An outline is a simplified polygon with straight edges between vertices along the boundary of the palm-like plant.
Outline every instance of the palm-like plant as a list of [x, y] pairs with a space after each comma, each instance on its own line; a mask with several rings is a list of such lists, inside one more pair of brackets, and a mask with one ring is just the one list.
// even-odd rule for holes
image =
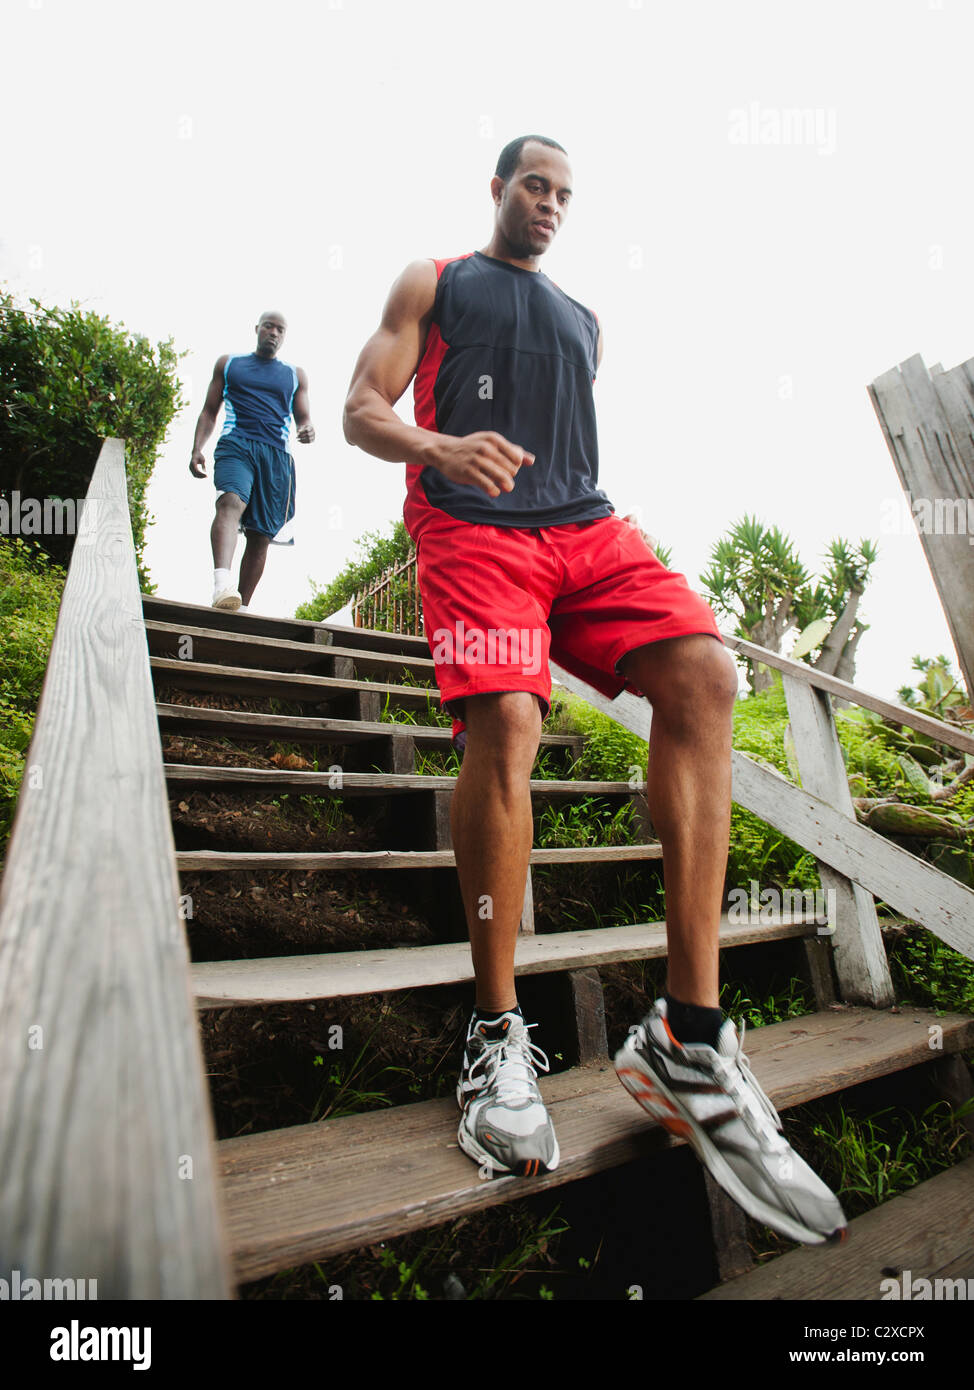
[[[807, 642], [804, 655], [825, 641], [815, 665], [850, 681], [854, 673], [855, 648], [866, 626], [858, 617], [858, 606], [877, 550], [874, 544], [862, 539], [857, 550], [841, 538], [833, 541], [828, 549], [829, 565], [821, 579], [815, 581], [802, 563], [792, 540], [776, 527], [766, 527], [755, 517], [745, 515], [712, 549], [710, 567], [700, 579], [715, 612], [736, 620], [736, 634], [778, 653], [785, 635], [792, 627], [804, 632], [814, 623], [827, 622], [814, 642]], [[752, 689], [756, 692], [770, 684], [771, 673], [758, 665], [748, 674]]]

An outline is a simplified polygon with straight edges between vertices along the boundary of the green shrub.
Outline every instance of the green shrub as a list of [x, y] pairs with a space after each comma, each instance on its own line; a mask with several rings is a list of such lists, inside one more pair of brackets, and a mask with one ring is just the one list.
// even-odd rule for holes
[[888, 959], [898, 998], [915, 1006], [974, 1014], [974, 961], [954, 950], [928, 930], [918, 927], [912, 927], [894, 935], [888, 944]]
[[[176, 412], [183, 404], [175, 373], [178, 359], [170, 340], [153, 347], [147, 339], [73, 304], [70, 309], [47, 308], [33, 298], [28, 308], [17, 306], [12, 295], [0, 292], [0, 493], [20, 492], [23, 497], [80, 498], [85, 496], [102, 439], [116, 436], [126, 442], [128, 498], [142, 590], [153, 590], [141, 563], [148, 518], [144, 499], [157, 451]], [[66, 565], [73, 542], [73, 535], [40, 535], [37, 540], [59, 564]]]
[[633, 781], [634, 786], [645, 777], [648, 747], [645, 740], [625, 729], [615, 721], [571, 693], [558, 693], [556, 722], [546, 724], [545, 732], [573, 732], [585, 734], [586, 742], [573, 772], [576, 777], [601, 781]]
[[9, 834], [53, 636], [65, 577], [64, 571], [50, 560], [45, 552], [17, 538], [0, 538], [0, 853], [4, 849]]
[[[359, 592], [380, 576], [385, 570], [405, 562], [414, 549], [403, 521], [397, 521], [390, 536], [382, 536], [378, 531], [366, 533], [354, 543], [362, 553], [358, 560], [349, 561], [341, 572], [323, 589], [312, 579], [313, 597], [296, 608], [294, 616], [300, 619], [319, 622], [340, 610]], [[402, 576], [390, 591], [390, 595], [402, 599], [406, 598], [406, 586], [402, 582]]]

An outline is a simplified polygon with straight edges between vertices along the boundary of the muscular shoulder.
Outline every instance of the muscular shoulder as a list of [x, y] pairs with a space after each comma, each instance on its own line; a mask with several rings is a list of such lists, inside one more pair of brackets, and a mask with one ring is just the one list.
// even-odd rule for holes
[[403, 270], [392, 287], [386, 306], [385, 318], [388, 324], [398, 324], [410, 321], [419, 322], [431, 315], [436, 295], [437, 281], [436, 263], [431, 259], [414, 260]]

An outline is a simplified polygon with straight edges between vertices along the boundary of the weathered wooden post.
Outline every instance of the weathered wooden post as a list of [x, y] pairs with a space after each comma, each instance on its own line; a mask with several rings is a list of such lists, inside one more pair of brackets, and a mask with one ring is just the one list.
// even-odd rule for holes
[[946, 372], [938, 364], [928, 371], [918, 354], [877, 378], [868, 389], [911, 511], [944, 610], [968, 693], [974, 697], [974, 533], [974, 358]]

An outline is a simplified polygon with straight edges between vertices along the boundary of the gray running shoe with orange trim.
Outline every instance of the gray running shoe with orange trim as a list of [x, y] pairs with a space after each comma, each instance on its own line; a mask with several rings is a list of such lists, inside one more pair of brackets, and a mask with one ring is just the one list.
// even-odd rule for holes
[[641, 1023], [634, 1026], [614, 1062], [619, 1079], [641, 1105], [662, 1126], [691, 1145], [715, 1180], [750, 1216], [793, 1240], [810, 1244], [845, 1239], [847, 1222], [837, 1198], [784, 1139], [778, 1114], [753, 1075], [743, 1051], [743, 1035], [729, 1018], [722, 1024], [715, 1048], [702, 1043], [679, 1043], [668, 1025], [665, 1000], [659, 999]]
[[549, 1071], [548, 1057], [529, 1039], [529, 1027], [518, 1013], [508, 1012], [491, 1022], [471, 1018], [457, 1097], [462, 1113], [457, 1139], [464, 1152], [478, 1163], [485, 1178], [502, 1172], [530, 1176], [557, 1168], [560, 1156], [557, 1140], [537, 1085], [537, 1070]]

